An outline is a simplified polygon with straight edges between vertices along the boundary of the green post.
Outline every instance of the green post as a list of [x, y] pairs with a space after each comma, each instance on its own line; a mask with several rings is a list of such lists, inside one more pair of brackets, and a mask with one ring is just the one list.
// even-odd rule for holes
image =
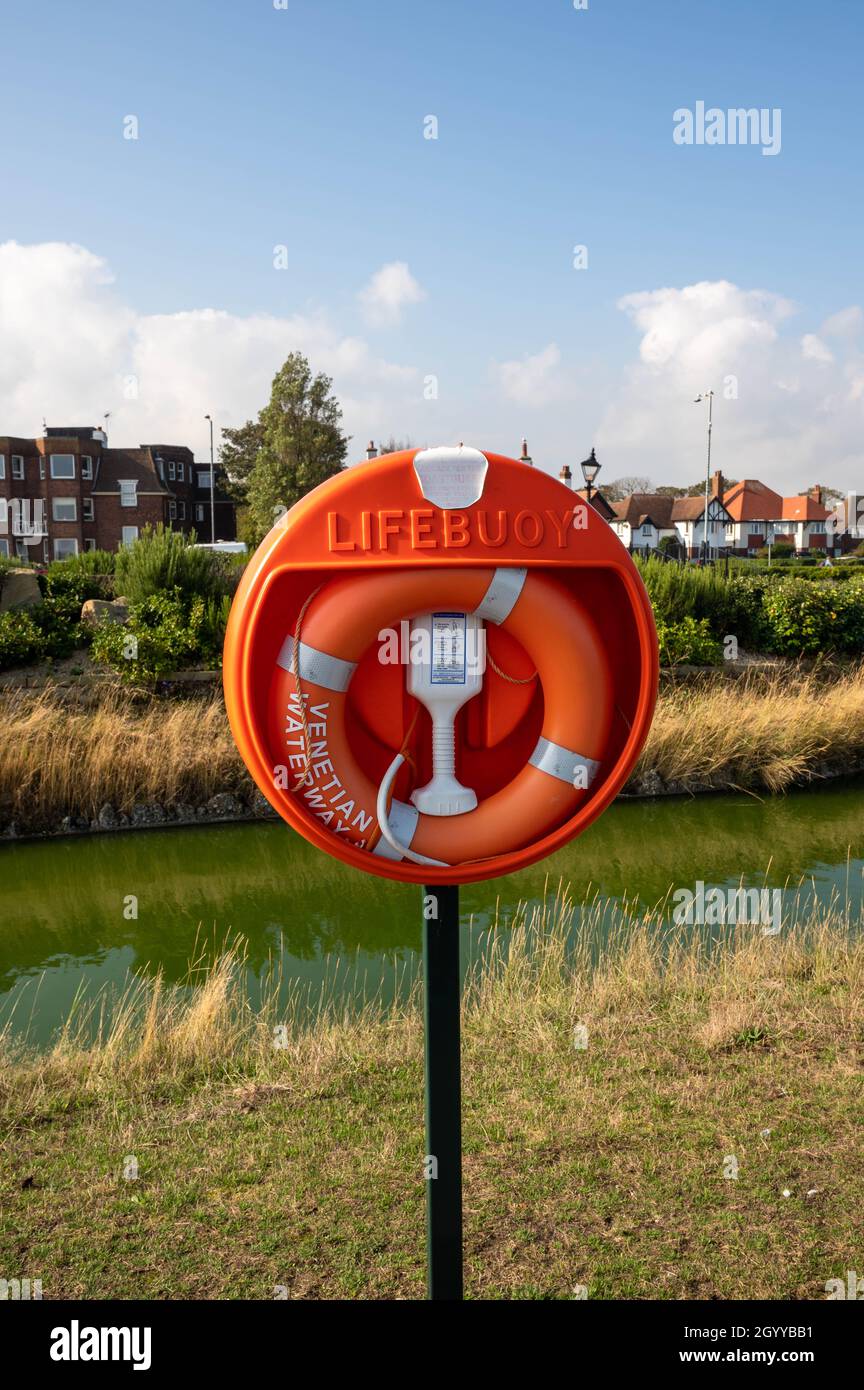
[[424, 986], [428, 1298], [433, 1301], [463, 1299], [462, 1238], [460, 1024], [460, 971], [459, 890], [455, 884], [424, 888], [423, 940]]

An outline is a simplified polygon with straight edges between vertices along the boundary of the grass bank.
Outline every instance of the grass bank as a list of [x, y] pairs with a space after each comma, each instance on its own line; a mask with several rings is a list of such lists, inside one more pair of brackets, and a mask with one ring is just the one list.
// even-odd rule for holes
[[[466, 982], [463, 1021], [466, 1276], [470, 1297], [567, 1300], [581, 1284], [592, 1298], [824, 1299], [826, 1281], [862, 1267], [864, 995], [864, 942], [835, 911], [769, 938], [748, 927], [724, 947], [687, 939], [650, 918], [622, 920], [602, 947], [599, 914], [573, 954], [564, 945], [572, 905], [560, 898], [494, 932], [495, 950]], [[186, 992], [143, 979], [112, 1007], [104, 999], [78, 1012], [49, 1054], [26, 1054], [6, 1039], [0, 1051], [0, 1269], [6, 1277], [42, 1278], [45, 1298], [271, 1298], [280, 1286], [293, 1298], [420, 1298], [424, 1279], [422, 1027], [418, 996], [392, 1011], [369, 1007], [356, 1014], [325, 1004], [311, 1023], [298, 996], [287, 1013], [271, 1003], [255, 1014], [242, 1002], [236, 949], [205, 972], [199, 962]], [[100, 1042], [87, 1041], [96, 1018]]]
[[[115, 687], [92, 687], [78, 704], [59, 691], [12, 690], [0, 694], [0, 713], [4, 734], [0, 750], [0, 834], [12, 823], [20, 835], [57, 829], [66, 817], [80, 829], [89, 828], [107, 803], [118, 816], [131, 816], [134, 808], [157, 804], [171, 818], [224, 792], [260, 811], [263, 804], [240, 761], [229, 732], [221, 695], [175, 702], [142, 697]], [[720, 678], [663, 689], [647, 745], [627, 790], [637, 794], [733, 789], [773, 793], [814, 780], [859, 771], [864, 765], [864, 665], [837, 674], [781, 672], [726, 681]]]

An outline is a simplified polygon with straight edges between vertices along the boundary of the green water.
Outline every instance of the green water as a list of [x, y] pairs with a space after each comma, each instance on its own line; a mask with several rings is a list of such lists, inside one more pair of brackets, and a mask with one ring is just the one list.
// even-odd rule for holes
[[[325, 857], [280, 823], [147, 832], [10, 845], [0, 848], [0, 1026], [11, 1017], [13, 1029], [43, 1043], [67, 1014], [79, 987], [121, 986], [131, 972], [162, 969], [167, 981], [183, 980], [201, 928], [210, 942], [240, 932], [248, 943], [250, 996], [255, 999], [273, 954], [280, 955], [284, 978], [306, 986], [312, 1000], [327, 976], [345, 991], [391, 996], [417, 971], [420, 940], [419, 889], [363, 875]], [[461, 889], [466, 955], [481, 949], [497, 906], [506, 920], [520, 899], [539, 901], [563, 879], [579, 902], [590, 889], [613, 907], [625, 898], [648, 908], [662, 901], [670, 888], [696, 885], [785, 887], [784, 910], [798, 892], [860, 911], [864, 870], [864, 788], [860, 784], [827, 790], [800, 792], [762, 802], [746, 796], [617, 803], [577, 841], [542, 864], [518, 874]], [[137, 918], [130, 917], [129, 897], [137, 898]]]

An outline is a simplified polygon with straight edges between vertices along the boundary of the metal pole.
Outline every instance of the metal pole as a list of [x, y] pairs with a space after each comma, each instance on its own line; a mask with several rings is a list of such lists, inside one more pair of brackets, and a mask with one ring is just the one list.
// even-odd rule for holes
[[432, 1301], [463, 1299], [462, 1233], [459, 920], [459, 889], [455, 884], [424, 888], [423, 957], [424, 968], [425, 1078], [428, 1298]]
[[713, 389], [707, 393], [709, 406], [708, 421], [706, 481], [705, 494], [705, 509], [703, 519], [704, 561], [707, 565], [710, 557], [708, 522], [709, 496], [711, 467], [711, 441], [712, 431]]
[[210, 460], [211, 464], [210, 477], [211, 543], [215, 545], [215, 474], [214, 451], [213, 421], [210, 417]]

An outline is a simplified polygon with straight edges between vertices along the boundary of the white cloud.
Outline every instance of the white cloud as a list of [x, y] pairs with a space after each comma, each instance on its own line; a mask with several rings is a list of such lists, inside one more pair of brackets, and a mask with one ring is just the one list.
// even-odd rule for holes
[[105, 411], [111, 410], [109, 441], [122, 445], [155, 442], [186, 443], [204, 458], [209, 437], [203, 415], [210, 410], [217, 424], [236, 425], [255, 415], [268, 398], [273, 375], [292, 349], [306, 353], [314, 370], [330, 374], [344, 411], [346, 431], [355, 436], [350, 455], [356, 456], [369, 433], [399, 427], [404, 415], [421, 396], [421, 376], [416, 369], [377, 357], [363, 339], [342, 334], [324, 313], [281, 317], [256, 314], [243, 317], [209, 307], [173, 314], [141, 315], [120, 300], [105, 262], [85, 248], [66, 243], [26, 245], [10, 242], [0, 245], [0, 398], [3, 402], [0, 430], [27, 436], [39, 433], [43, 414], [50, 424], [99, 424]]
[[513, 360], [493, 364], [493, 372], [506, 398], [520, 405], [538, 407], [545, 406], [562, 395], [566, 389], [565, 378], [560, 369], [561, 353], [557, 344], [552, 342], [536, 354]]
[[801, 340], [802, 355], [807, 359], [827, 364], [834, 362], [834, 355], [824, 342], [815, 334], [805, 334]]
[[398, 324], [406, 307], [426, 299], [426, 292], [411, 273], [405, 261], [395, 261], [383, 265], [371, 278], [367, 285], [359, 292], [358, 297], [366, 319], [371, 325], [384, 327]]
[[691, 404], [698, 392], [715, 389], [712, 464], [732, 477], [758, 477], [790, 494], [818, 480], [845, 488], [864, 484], [862, 384], [864, 365], [851, 349], [836, 358], [818, 335], [787, 332], [787, 321], [798, 312], [790, 300], [767, 291], [741, 288], [726, 280], [626, 295], [618, 304], [641, 332], [637, 363], [626, 370], [622, 384], [613, 392], [596, 436], [598, 453], [609, 477], [637, 473], [675, 484], [696, 482], [705, 468], [705, 408]]
[[820, 330], [821, 336], [838, 337], [853, 337], [859, 333], [864, 322], [864, 315], [860, 306], [852, 305], [833, 314], [826, 319]]

